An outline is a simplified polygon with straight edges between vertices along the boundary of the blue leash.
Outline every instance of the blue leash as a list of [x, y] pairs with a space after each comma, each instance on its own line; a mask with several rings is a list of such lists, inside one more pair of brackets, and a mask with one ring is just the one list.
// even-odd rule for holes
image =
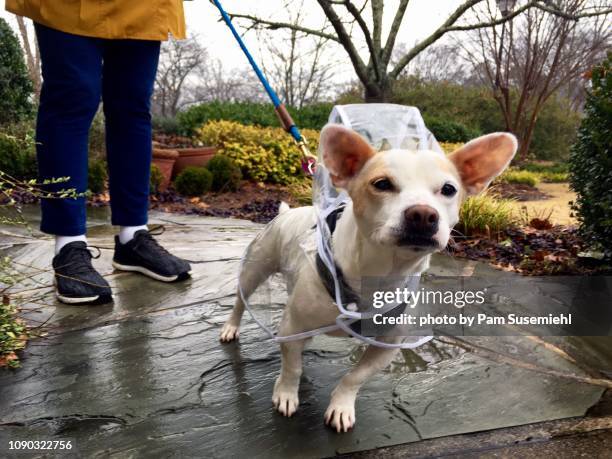
[[304, 171], [312, 175], [316, 162], [316, 158], [309, 150], [306, 140], [302, 135], [285, 106], [281, 101], [275, 91], [271, 86], [251, 54], [243, 40], [235, 28], [230, 17], [224, 9], [219, 0], [211, 0], [219, 10], [224, 21], [230, 30], [249, 62], [272, 102], [280, 122], [283, 127], [293, 138], [300, 149], [302, 156], [302, 167]]

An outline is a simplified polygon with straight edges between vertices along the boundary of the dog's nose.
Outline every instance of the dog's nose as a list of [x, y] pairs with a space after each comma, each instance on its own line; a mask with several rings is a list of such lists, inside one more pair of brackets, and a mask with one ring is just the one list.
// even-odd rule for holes
[[432, 236], [438, 231], [439, 213], [433, 208], [426, 205], [414, 205], [405, 210], [405, 216], [406, 228], [408, 232], [426, 236]]

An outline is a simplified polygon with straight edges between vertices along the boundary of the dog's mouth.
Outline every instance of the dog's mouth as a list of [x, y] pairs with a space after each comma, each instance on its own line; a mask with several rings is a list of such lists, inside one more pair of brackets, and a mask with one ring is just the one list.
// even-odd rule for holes
[[412, 234], [410, 235], [403, 235], [397, 240], [397, 246], [409, 248], [418, 251], [424, 251], [433, 249], [437, 249], [439, 245], [438, 241], [431, 236], [417, 235]]

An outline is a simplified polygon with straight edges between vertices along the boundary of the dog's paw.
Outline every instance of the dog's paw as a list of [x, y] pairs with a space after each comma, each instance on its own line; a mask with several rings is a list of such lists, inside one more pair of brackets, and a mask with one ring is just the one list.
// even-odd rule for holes
[[275, 409], [283, 415], [283, 416], [290, 417], [296, 412], [299, 404], [298, 393], [297, 387], [296, 389], [284, 387], [277, 379], [274, 390], [272, 399]]
[[227, 321], [223, 326], [220, 335], [220, 341], [226, 343], [233, 341], [238, 339], [239, 335], [239, 326], [233, 324]]
[[354, 398], [348, 397], [333, 397], [326, 411], [324, 419], [326, 424], [338, 432], [348, 432], [355, 424], [356, 419], [355, 414], [355, 403]]

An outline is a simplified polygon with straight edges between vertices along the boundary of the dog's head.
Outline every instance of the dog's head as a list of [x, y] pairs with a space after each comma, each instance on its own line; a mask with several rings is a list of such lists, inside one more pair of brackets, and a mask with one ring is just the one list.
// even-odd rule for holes
[[471, 141], [448, 156], [435, 151], [420, 151], [392, 150], [377, 152], [357, 133], [340, 125], [328, 125], [322, 130], [320, 139], [324, 163], [331, 175], [334, 185], [347, 190], [353, 202], [353, 211], [359, 228], [365, 237], [378, 244], [397, 247], [408, 251], [431, 252], [442, 249], [447, 245], [452, 228], [458, 221], [461, 202], [466, 197], [483, 191], [495, 177], [507, 167], [516, 152], [517, 142], [513, 135], [506, 133], [495, 133], [483, 136]]

